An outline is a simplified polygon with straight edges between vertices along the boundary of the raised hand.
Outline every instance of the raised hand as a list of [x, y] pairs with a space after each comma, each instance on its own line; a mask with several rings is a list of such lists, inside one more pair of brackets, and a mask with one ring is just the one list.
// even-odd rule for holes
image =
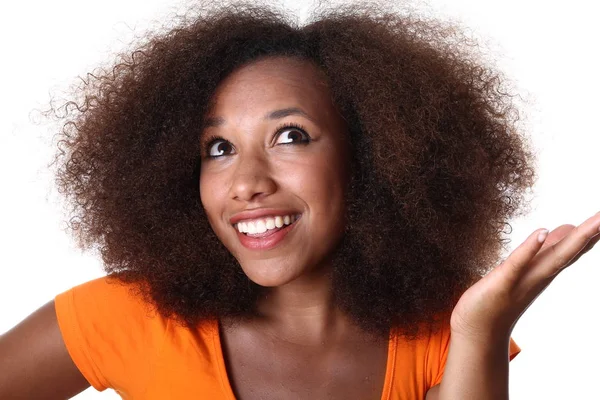
[[508, 258], [465, 292], [459, 300], [453, 311], [451, 319], [452, 335], [460, 335], [473, 340], [487, 341], [493, 338], [509, 336], [515, 324], [523, 313], [563, 269], [571, 265], [592, 248], [600, 239], [600, 212], [576, 227], [572, 225], [562, 225], [545, 236], [543, 229], [537, 230], [512, 252]]

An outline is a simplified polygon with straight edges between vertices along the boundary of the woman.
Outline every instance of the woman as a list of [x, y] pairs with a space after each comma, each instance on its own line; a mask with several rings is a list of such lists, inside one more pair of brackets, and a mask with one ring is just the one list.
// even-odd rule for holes
[[497, 76], [442, 39], [444, 31], [431, 23], [349, 7], [326, 13], [300, 29], [265, 7], [222, 7], [152, 41], [113, 69], [87, 81], [67, 118], [59, 143], [57, 182], [75, 206], [72, 227], [83, 248], [100, 244], [108, 276], [62, 293], [0, 339], [2, 354], [1, 398], [66, 398], [92, 385], [100, 390], [111, 386], [125, 398], [309, 398], [405, 399], [507, 398], [508, 360], [519, 352], [509, 336], [517, 319], [553, 278], [597, 242], [600, 216], [593, 216], [576, 229], [566, 224], [545, 236], [539, 229], [504, 262], [480, 279], [498, 261], [503, 226], [523, 205], [522, 192], [533, 184], [532, 155], [514, 129], [514, 109], [499, 89]]

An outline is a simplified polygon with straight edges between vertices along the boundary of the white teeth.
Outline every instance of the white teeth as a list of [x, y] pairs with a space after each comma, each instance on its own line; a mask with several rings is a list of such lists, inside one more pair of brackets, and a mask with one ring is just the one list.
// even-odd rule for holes
[[267, 230], [278, 229], [285, 225], [289, 225], [297, 220], [300, 216], [292, 215], [288, 215], [282, 216], [269, 217], [262, 219], [258, 219], [251, 221], [240, 222], [235, 224], [235, 228], [241, 233], [254, 234], [258, 234], [266, 232]]
[[266, 227], [265, 221], [261, 220], [258, 220], [256, 223], [256, 233], [262, 233], [266, 232], [267, 228]]
[[[283, 218], [280, 216], [276, 216], [274, 221], [275, 225], [277, 228], [281, 228], [284, 224]], [[273, 228], [268, 228], [271, 229]]]

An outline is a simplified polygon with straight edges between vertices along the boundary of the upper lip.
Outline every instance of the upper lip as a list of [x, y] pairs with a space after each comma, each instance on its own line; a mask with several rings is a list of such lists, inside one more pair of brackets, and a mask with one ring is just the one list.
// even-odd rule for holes
[[269, 216], [276, 216], [295, 215], [300, 213], [292, 209], [272, 208], [258, 208], [240, 212], [235, 214], [230, 218], [230, 222], [232, 225], [238, 222], [243, 220], [254, 219]]

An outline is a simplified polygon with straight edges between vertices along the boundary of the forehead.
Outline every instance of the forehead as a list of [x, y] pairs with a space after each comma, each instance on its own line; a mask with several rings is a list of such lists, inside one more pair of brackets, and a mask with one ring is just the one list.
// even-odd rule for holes
[[274, 57], [253, 62], [238, 69], [225, 78], [218, 86], [213, 96], [209, 113], [209, 117], [225, 118], [242, 117], [250, 115], [263, 117], [264, 113], [276, 109], [298, 107], [313, 117], [322, 119], [332, 118], [335, 110], [325, 76], [318, 68], [308, 61], [282, 57]]

